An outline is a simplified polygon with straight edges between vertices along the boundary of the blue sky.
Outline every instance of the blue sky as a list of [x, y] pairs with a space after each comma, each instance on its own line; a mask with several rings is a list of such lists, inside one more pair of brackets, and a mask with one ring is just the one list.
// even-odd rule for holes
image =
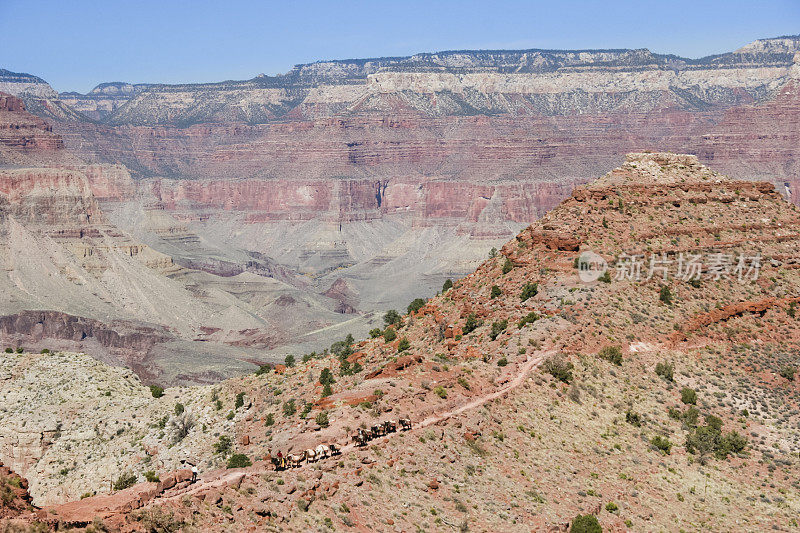
[[84, 93], [103, 81], [158, 82], [172, 83], [250, 78], [259, 73], [274, 74], [287, 71], [294, 64], [318, 60], [412, 54], [417, 52], [458, 49], [527, 48], [648, 48], [654, 51], [696, 57], [732, 50], [757, 38], [800, 33], [800, 0], [589, 1], [410, 1], [405, 2], [295, 1], [117, 0], [0, 0], [0, 67], [40, 75], [59, 91], [76, 90]]

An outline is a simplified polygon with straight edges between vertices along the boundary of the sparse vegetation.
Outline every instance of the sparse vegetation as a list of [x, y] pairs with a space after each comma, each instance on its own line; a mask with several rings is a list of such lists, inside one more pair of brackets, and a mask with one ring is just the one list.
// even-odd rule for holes
[[697, 394], [695, 390], [691, 388], [686, 387], [681, 390], [681, 401], [685, 404], [691, 404], [693, 405], [697, 403]]
[[525, 326], [538, 320], [541, 317], [535, 312], [532, 311], [529, 313], [518, 322], [518, 329], [524, 328]]
[[780, 376], [790, 381], [794, 381], [796, 372], [797, 370], [795, 366], [791, 365], [785, 365], [780, 368], [779, 373]]
[[512, 270], [513, 266], [509, 258], [506, 257], [502, 268], [502, 272], [503, 274], [507, 274]]
[[667, 305], [672, 305], [672, 292], [668, 286], [665, 285], [661, 287], [659, 294], [659, 298], [661, 302]]
[[605, 346], [598, 354], [599, 357], [612, 363], [618, 366], [622, 366], [622, 354], [620, 346]]
[[231, 455], [228, 459], [226, 464], [226, 468], [230, 469], [237, 468], [245, 468], [253, 465], [247, 455], [239, 453]]
[[137, 483], [137, 476], [130, 472], [123, 472], [113, 483], [113, 489], [116, 491], [127, 489]]
[[384, 340], [385, 343], [391, 342], [395, 340], [397, 336], [395, 329], [390, 327], [387, 327], [383, 334]]
[[411, 345], [409, 340], [405, 337], [404, 337], [399, 341], [398, 346], [398, 353], [409, 349]]
[[329, 425], [329, 420], [327, 411], [322, 411], [316, 415], [315, 421], [318, 425], [324, 428], [328, 427]]
[[499, 321], [493, 322], [491, 329], [490, 336], [491, 340], [496, 340], [497, 337], [506, 329], [508, 325], [508, 321], [505, 319]]
[[462, 330], [465, 335], [470, 333], [482, 325], [482, 322], [478, 321], [477, 317], [474, 313], [470, 313], [467, 317], [463, 326]]
[[297, 409], [294, 398], [283, 403], [283, 413], [285, 417], [289, 417], [295, 414]]
[[490, 294], [490, 298], [494, 299], [502, 295], [502, 291], [498, 285], [493, 285], [491, 288]]
[[667, 455], [671, 453], [672, 444], [668, 438], [658, 435], [653, 437], [650, 441], [652, 445], [663, 453]]
[[534, 296], [538, 295], [538, 283], [533, 283], [527, 282], [523, 287], [520, 295], [521, 301], [525, 301]]
[[453, 287], [453, 284], [452, 280], [448, 278], [444, 283], [442, 289], [442, 294], [446, 293], [447, 291]]
[[285, 357], [284, 362], [286, 367], [293, 367], [295, 364], [295, 359], [294, 355], [290, 354]]
[[663, 361], [656, 364], [655, 371], [656, 374], [665, 380], [670, 382], [674, 381], [674, 364]]
[[401, 315], [395, 310], [391, 309], [384, 315], [383, 319], [386, 326], [392, 326], [392, 325], [396, 326], [400, 324], [402, 320]]
[[425, 299], [419, 298], [415, 298], [407, 307], [407, 313], [410, 315], [420, 310], [426, 303]]
[[565, 359], [563, 355], [557, 354], [558, 355], [551, 356], [544, 360], [542, 364], [542, 369], [546, 372], [552, 375], [556, 379], [565, 383], [569, 383], [573, 380], [572, 372], [574, 365]]
[[160, 386], [156, 385], [152, 385], [149, 387], [152, 397], [155, 398], [159, 398], [163, 396], [164, 392], [164, 388]]
[[156, 475], [155, 471], [149, 470], [151, 471], [146, 471], [143, 475], [145, 479], [147, 482], [156, 483], [160, 481], [160, 477]]
[[229, 436], [225, 435], [221, 435], [216, 443], [212, 446], [215, 453], [224, 457], [226, 457], [231, 452], [232, 448], [232, 440]]
[[570, 533], [602, 533], [602, 529], [596, 517], [588, 514], [586, 515], [577, 515], [573, 520], [570, 529]]

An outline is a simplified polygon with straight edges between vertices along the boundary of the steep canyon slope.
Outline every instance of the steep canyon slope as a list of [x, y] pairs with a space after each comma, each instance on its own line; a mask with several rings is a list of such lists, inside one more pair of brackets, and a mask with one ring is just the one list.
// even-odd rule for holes
[[[504, 531], [564, 530], [577, 515], [595, 515], [605, 530], [661, 531], [666, 530], [792, 530], [800, 507], [797, 373], [800, 212], [767, 183], [730, 179], [701, 164], [695, 156], [664, 153], [634, 153], [618, 168], [579, 189], [454, 286], [365, 340], [336, 343], [328, 354], [313, 354], [292, 366], [227, 380], [215, 386], [168, 389], [162, 398], [152, 399], [132, 375], [106, 371], [89, 357], [69, 354], [11, 354], [2, 360], [8, 409], [0, 415], [4, 425], [18, 423], [27, 408], [40, 411], [29, 431], [58, 422], [49, 410], [59, 399], [14, 385], [46, 379], [55, 365], [96, 379], [74, 379], [65, 384], [76, 391], [67, 403], [75, 414], [47, 437], [34, 465], [1, 459], [29, 480], [34, 502], [47, 507], [23, 515], [22, 520], [64, 527], [100, 523], [124, 531], [147, 531], [156, 523], [215, 531], [243, 528], [301, 531], [322, 528], [403, 531], [417, 528]], [[268, 459], [278, 452], [300, 452], [321, 443], [339, 443], [343, 454], [276, 473]], [[357, 428], [409, 416], [413, 427], [356, 447], [349, 440]], [[107, 480], [93, 479], [77, 457], [91, 452], [90, 471], [129, 472], [141, 483], [108, 495]], [[200, 483], [189, 485], [178, 461], [184, 453], [199, 461]], [[608, 276], [586, 277], [589, 252], [608, 263]], [[175, 436], [174, 426], [186, 411], [196, 420], [185, 435]], [[80, 490], [98, 495], [62, 505], [56, 503], [76, 498]], [[95, 429], [87, 434], [83, 419], [95, 415]], [[161, 482], [143, 482], [144, 471], [160, 475]], [[643, 266], [640, 278], [632, 268], [637, 257]], [[739, 256], [747, 258], [747, 268], [737, 272]], [[60, 469], [63, 477], [33, 474]]]

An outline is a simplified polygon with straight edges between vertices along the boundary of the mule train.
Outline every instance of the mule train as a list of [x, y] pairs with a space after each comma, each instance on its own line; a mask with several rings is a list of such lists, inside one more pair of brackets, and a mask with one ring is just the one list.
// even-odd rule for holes
[[[288, 468], [294, 468], [302, 466], [303, 462], [310, 463], [341, 454], [341, 450], [337, 444], [321, 444], [314, 448], [309, 448], [300, 453], [295, 453], [284, 456], [279, 452], [276, 457], [269, 457], [276, 470], [282, 470]], [[411, 430], [411, 421], [407, 418], [402, 418], [397, 422], [392, 420], [388, 420], [367, 429], [359, 428], [356, 434], [351, 439], [359, 446], [364, 446], [369, 441], [377, 437], [383, 436], [389, 433], [396, 432], [399, 426], [402, 431]]]
[[[358, 446], [363, 446], [372, 439], [383, 436], [389, 433], [397, 432], [398, 422], [388, 420], [365, 429], [360, 427], [352, 437], [353, 442]], [[406, 418], [400, 418], [399, 423], [400, 429], [404, 431], [411, 429], [411, 420]]]
[[287, 468], [291, 468], [300, 467], [304, 461], [311, 463], [330, 457], [341, 454], [341, 450], [337, 444], [321, 444], [314, 448], [309, 448], [300, 453], [290, 454], [284, 457], [280, 454], [276, 457], [271, 457], [271, 461], [277, 470], [281, 470]]

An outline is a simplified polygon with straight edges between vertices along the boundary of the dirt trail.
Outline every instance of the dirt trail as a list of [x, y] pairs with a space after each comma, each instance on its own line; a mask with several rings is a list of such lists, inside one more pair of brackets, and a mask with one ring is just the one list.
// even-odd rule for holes
[[[532, 370], [540, 365], [546, 356], [553, 354], [556, 351], [543, 351], [531, 354], [527, 360], [518, 368], [515, 377], [502, 387], [486, 395], [475, 398], [464, 404], [452, 410], [432, 415], [414, 424], [410, 431], [422, 429], [440, 422], [469, 410], [474, 409], [502, 396], [522, 385]], [[189, 495], [211, 488], [220, 487], [230, 484], [238, 483], [247, 473], [260, 473], [266, 471], [265, 469], [257, 469], [244, 472], [239, 470], [232, 472], [224, 471], [209, 478], [199, 478], [197, 482], [190, 486], [167, 494], [157, 499], [160, 500], [171, 500], [182, 496]], [[341, 447], [341, 454], [351, 452], [357, 448], [354, 442]], [[399, 433], [393, 433], [374, 439], [369, 442], [378, 442], [389, 438]]]

